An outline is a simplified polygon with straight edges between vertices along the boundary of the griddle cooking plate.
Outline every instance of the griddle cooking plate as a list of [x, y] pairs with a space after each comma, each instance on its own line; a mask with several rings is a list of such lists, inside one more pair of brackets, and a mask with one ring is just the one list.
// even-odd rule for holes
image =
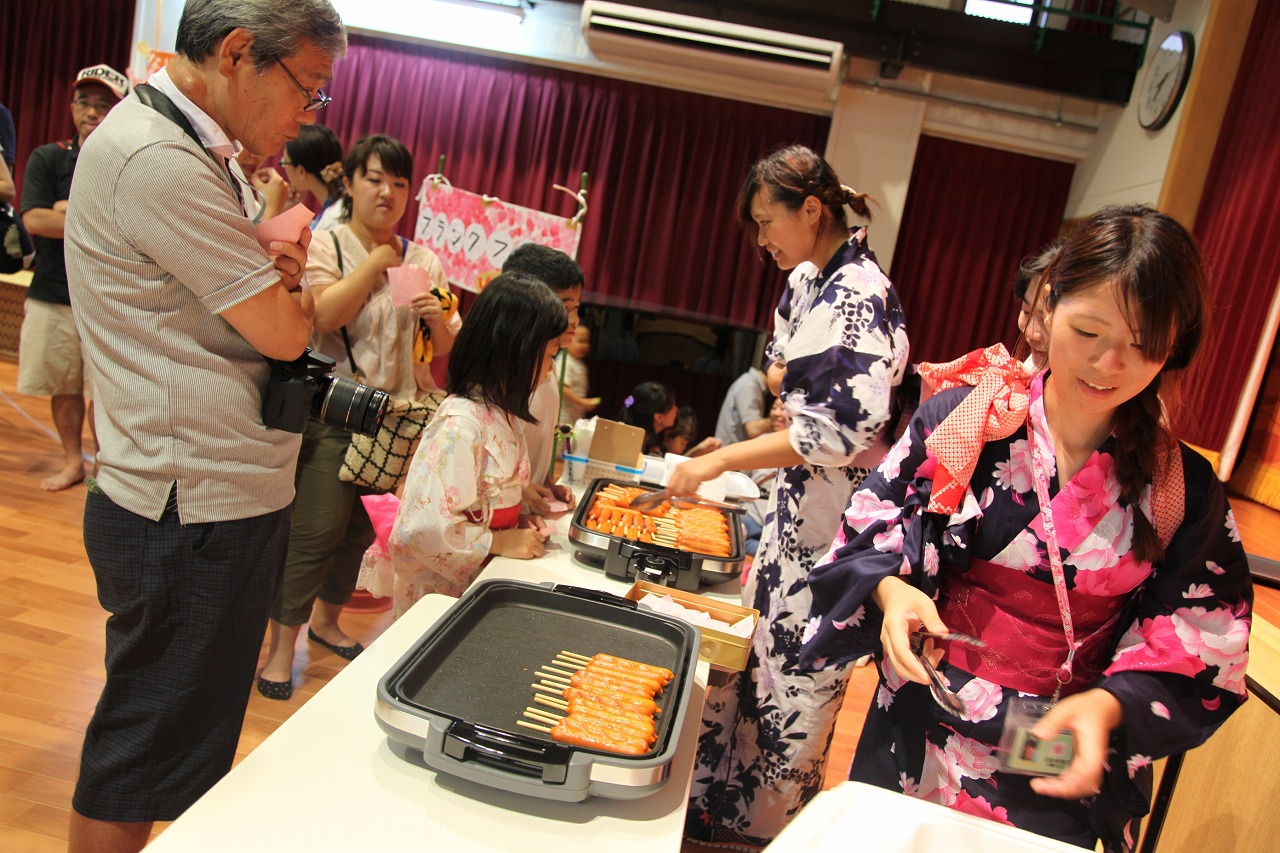
[[533, 704], [535, 671], [550, 664], [562, 649], [588, 655], [603, 652], [667, 668], [676, 675], [655, 700], [663, 712], [656, 717], [658, 739], [646, 757], [666, 748], [675, 714], [667, 712], [688, 690], [681, 687], [692, 678], [688, 625], [612, 602], [626, 601], [615, 596], [583, 590], [575, 594], [517, 582], [495, 581], [473, 587], [447, 623], [438, 623], [419, 644], [414, 655], [386, 677], [386, 687], [392, 698], [408, 706], [452, 720], [480, 725], [550, 742], [550, 735], [516, 726], [525, 709]]
[[602, 566], [607, 576], [626, 581], [642, 580], [691, 592], [696, 591], [701, 583], [712, 584], [730, 581], [739, 576], [745, 555], [741, 524], [735, 518], [727, 516], [730, 551], [728, 557], [719, 557], [699, 552], [627, 539], [619, 535], [592, 530], [586, 526], [590, 510], [600, 492], [612, 485], [630, 487], [634, 485], [624, 481], [600, 478], [592, 481], [573, 516], [568, 536], [577, 548], [579, 559]]

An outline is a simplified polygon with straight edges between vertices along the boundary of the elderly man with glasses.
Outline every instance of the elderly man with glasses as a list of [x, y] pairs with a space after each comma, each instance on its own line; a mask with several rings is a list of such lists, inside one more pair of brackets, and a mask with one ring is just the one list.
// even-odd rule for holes
[[266, 426], [261, 412], [270, 359], [289, 362], [302, 356], [311, 336], [312, 301], [301, 285], [311, 232], [259, 245], [251, 220], [258, 207], [233, 160], [242, 148], [261, 158], [279, 151], [328, 99], [320, 92], [346, 48], [345, 28], [329, 0], [187, 0], [178, 26], [175, 59], [119, 105], [84, 148], [69, 205], [66, 233], [70, 289], [93, 378], [98, 410], [99, 472], [89, 484], [83, 536], [106, 620], [106, 684], [86, 734], [69, 833], [70, 850], [138, 850], [146, 843], [155, 820], [173, 820], [230, 769], [286, 551], [299, 435]]
[[40, 146], [31, 153], [25, 170], [20, 208], [24, 227], [32, 237], [36, 254], [32, 280], [28, 290], [21, 336], [17, 390], [22, 394], [51, 397], [52, 418], [62, 446], [58, 471], [43, 479], [40, 487], [51, 492], [67, 489], [85, 480], [82, 436], [86, 414], [87, 387], [80, 339], [73, 320], [64, 255], [64, 224], [70, 190], [81, 147], [110, 111], [130, 91], [126, 76], [104, 64], [81, 69], [73, 83], [71, 109], [76, 135], [69, 139]]

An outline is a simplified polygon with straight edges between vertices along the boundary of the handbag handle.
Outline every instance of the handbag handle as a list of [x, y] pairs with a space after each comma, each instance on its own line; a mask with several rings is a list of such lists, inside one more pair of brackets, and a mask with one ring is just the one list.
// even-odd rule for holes
[[[358, 377], [359, 371], [355, 361], [345, 324], [340, 329], [349, 362], [354, 376]], [[345, 277], [343, 256], [336, 231], [330, 231], [335, 250], [340, 276]], [[402, 252], [402, 260], [407, 257], [409, 243], [406, 237], [401, 236]], [[420, 324], [424, 325], [421, 320]]]
[[[347, 330], [344, 325], [340, 329], [347, 355], [351, 368], [353, 376], [358, 378], [359, 372], [354, 357]], [[335, 251], [339, 269], [340, 277], [345, 277], [344, 263], [341, 249], [336, 231], [330, 231]]]

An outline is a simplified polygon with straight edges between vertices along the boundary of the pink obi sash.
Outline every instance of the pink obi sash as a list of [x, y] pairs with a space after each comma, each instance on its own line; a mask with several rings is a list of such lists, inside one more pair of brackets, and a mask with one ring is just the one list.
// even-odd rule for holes
[[[984, 649], [957, 642], [945, 643], [947, 660], [954, 666], [997, 685], [1040, 696], [1052, 695], [1068, 651], [1054, 586], [1013, 569], [974, 558], [967, 573], [949, 572], [940, 592], [938, 611], [949, 630], [973, 635], [988, 643]], [[1108, 666], [1115, 619], [1129, 596], [1098, 596], [1067, 590], [1076, 636], [1083, 640], [1074, 660], [1071, 680], [1062, 686], [1063, 697], [1087, 689]]]

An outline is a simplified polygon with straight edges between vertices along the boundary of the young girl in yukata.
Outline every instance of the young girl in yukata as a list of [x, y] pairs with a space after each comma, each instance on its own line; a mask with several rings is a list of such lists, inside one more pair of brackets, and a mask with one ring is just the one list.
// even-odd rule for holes
[[909, 358], [906, 329], [898, 297], [866, 244], [867, 227], [848, 227], [845, 206], [869, 220], [866, 196], [844, 187], [827, 162], [811, 150], [797, 146], [778, 151], [753, 166], [739, 194], [739, 218], [781, 268], [793, 270], [775, 316], [774, 335], [766, 354], [772, 365], [768, 372], [785, 407], [787, 428], [727, 446], [677, 466], [667, 483], [674, 494], [691, 494], [703, 482], [729, 470], [777, 469], [772, 502], [753, 567], [743, 588], [743, 604], [760, 610], [760, 622], [745, 672], [723, 687], [708, 690], [685, 834], [699, 842], [760, 847], [768, 843], [821, 788], [830, 741], [849, 677], [849, 667], [809, 674], [796, 668], [810, 598], [806, 580], [814, 563], [826, 553], [854, 489], [887, 448], [873, 450], [890, 422], [893, 388], [901, 382]]
[[397, 618], [427, 593], [461, 596], [493, 554], [528, 560], [544, 554], [546, 536], [538, 525], [519, 527], [521, 495], [530, 478], [528, 455], [518, 420], [530, 421], [529, 400], [534, 387], [550, 368], [569, 320], [560, 298], [538, 279], [515, 272], [498, 275], [478, 297], [454, 343], [446, 375], [449, 394], [425, 431], [412, 463], [388, 546], [394, 571], [394, 614]]
[[[857, 750], [850, 777], [1084, 847], [1131, 851], [1150, 801], [1152, 761], [1201, 744], [1243, 702], [1252, 595], [1249, 570], [1231, 509], [1209, 462], [1171, 436], [1162, 402], [1197, 351], [1208, 322], [1204, 272], [1195, 242], [1175, 220], [1148, 207], [1113, 207], [1077, 225], [1036, 280], [1046, 310], [1047, 370], [1042, 373], [1012, 359], [999, 345], [944, 365], [922, 365], [922, 373], [939, 392], [916, 411], [907, 432], [852, 498], [831, 552], [810, 577], [814, 605], [800, 664], [820, 670], [871, 652], [879, 658], [881, 678]], [[1057, 762], [1025, 761], [1061, 731], [1073, 738], [1074, 758]], [[920, 632], [969, 634], [984, 643], [918, 637]], [[929, 667], [941, 678], [931, 692]]]

